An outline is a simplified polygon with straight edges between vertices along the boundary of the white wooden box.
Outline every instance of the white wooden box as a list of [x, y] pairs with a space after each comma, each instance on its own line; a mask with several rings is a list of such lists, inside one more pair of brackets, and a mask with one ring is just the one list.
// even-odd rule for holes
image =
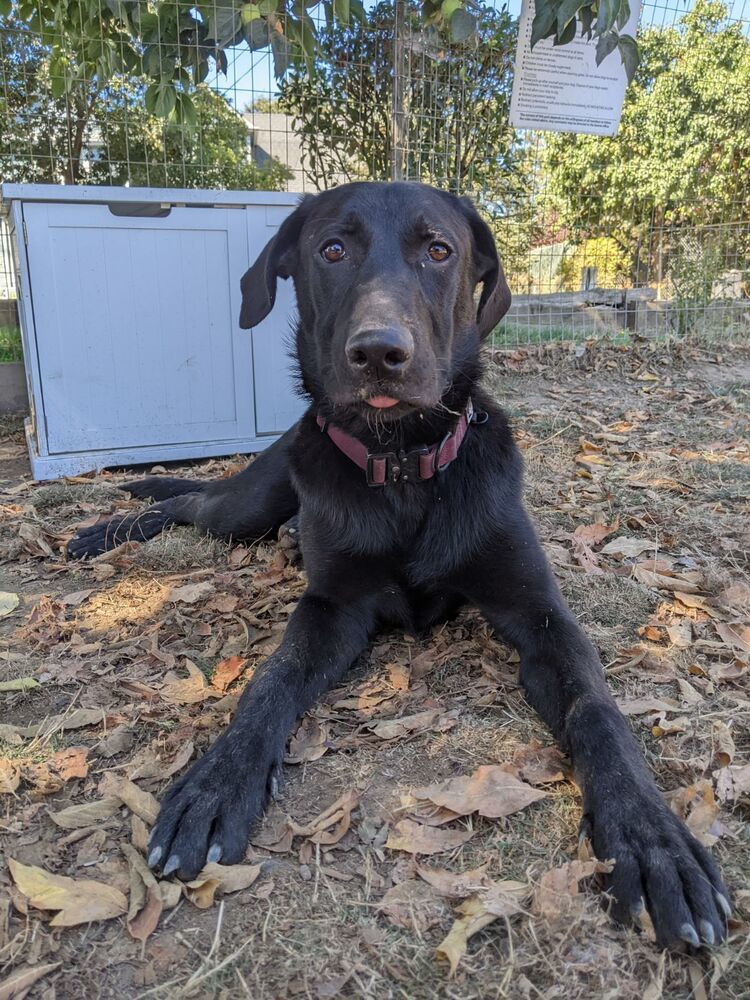
[[297, 194], [273, 192], [240, 192], [108, 187], [4, 184], [1, 189], [4, 204], [10, 206], [19, 284], [19, 309], [31, 412], [26, 429], [34, 478], [45, 480], [106, 467], [261, 451], [297, 419], [304, 405], [294, 392], [289, 352], [295, 300], [291, 282], [281, 282], [275, 309], [265, 321], [249, 332], [239, 330], [240, 277], [297, 202]]

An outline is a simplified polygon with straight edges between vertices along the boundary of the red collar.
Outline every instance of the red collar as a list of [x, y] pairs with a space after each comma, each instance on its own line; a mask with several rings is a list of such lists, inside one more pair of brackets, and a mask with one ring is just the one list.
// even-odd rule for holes
[[471, 423], [485, 424], [489, 416], [483, 411], [475, 411], [470, 398], [464, 411], [453, 427], [440, 442], [431, 446], [423, 445], [412, 448], [407, 451], [371, 453], [363, 443], [321, 417], [317, 417], [318, 426], [349, 459], [366, 472], [367, 486], [383, 486], [389, 483], [426, 481], [445, 469], [456, 457]]

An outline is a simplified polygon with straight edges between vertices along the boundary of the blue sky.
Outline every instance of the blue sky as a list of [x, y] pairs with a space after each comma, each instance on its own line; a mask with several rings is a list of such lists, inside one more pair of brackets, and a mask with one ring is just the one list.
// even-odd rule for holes
[[[207, 82], [225, 95], [240, 110], [257, 98], [273, 97], [277, 90], [272, 69], [272, 62], [268, 52], [252, 53], [244, 47], [238, 47], [230, 56], [227, 76], [210, 77]], [[648, 2], [644, 4], [640, 22], [641, 28], [649, 26], [670, 26], [680, 19], [694, 5], [694, 0], [667, 0], [663, 3]], [[726, 4], [733, 19], [743, 20], [750, 29], [750, 0], [728, 0]], [[521, 0], [510, 0], [506, 3], [494, 0], [494, 7], [507, 6], [512, 15], [519, 16], [521, 8]], [[364, 0], [367, 9], [374, 5], [374, 0]], [[316, 15], [313, 7], [311, 14]]]

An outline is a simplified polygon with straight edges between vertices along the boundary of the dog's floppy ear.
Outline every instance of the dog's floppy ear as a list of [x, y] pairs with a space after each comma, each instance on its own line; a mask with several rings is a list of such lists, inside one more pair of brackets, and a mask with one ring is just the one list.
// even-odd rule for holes
[[239, 323], [241, 329], [248, 329], [257, 325], [270, 313], [275, 303], [277, 279], [289, 277], [293, 270], [298, 240], [302, 226], [307, 215], [313, 196], [307, 195], [284, 221], [277, 232], [264, 248], [254, 263], [243, 276], [240, 284], [242, 296]]
[[460, 198], [461, 208], [471, 228], [475, 260], [478, 270], [477, 284], [482, 282], [482, 290], [479, 301], [477, 315], [477, 324], [482, 340], [489, 335], [507, 312], [511, 303], [511, 294], [500, 262], [494, 237], [489, 227], [479, 214], [471, 201], [467, 198]]

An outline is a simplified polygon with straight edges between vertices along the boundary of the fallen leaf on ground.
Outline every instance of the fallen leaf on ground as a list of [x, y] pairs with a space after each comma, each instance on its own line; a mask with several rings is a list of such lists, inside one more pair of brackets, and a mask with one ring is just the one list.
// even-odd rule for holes
[[54, 823], [61, 828], [70, 830], [89, 827], [116, 814], [122, 805], [121, 798], [112, 796], [95, 801], [71, 806], [59, 811], [49, 814]]
[[295, 763], [310, 762], [318, 759], [324, 755], [328, 750], [329, 727], [325, 722], [321, 722], [312, 716], [304, 716], [297, 729], [290, 739], [288, 751], [284, 759], [285, 763]]
[[460, 815], [468, 815], [474, 812], [489, 818], [504, 817], [522, 809], [534, 802], [546, 797], [548, 793], [532, 787], [498, 765], [482, 765], [471, 775], [461, 776], [412, 790], [414, 797], [418, 799], [427, 799], [437, 805], [445, 807]]
[[657, 549], [657, 543], [646, 539], [639, 539], [632, 537], [621, 536], [607, 543], [600, 551], [603, 554], [619, 555], [624, 558], [636, 558], [646, 551]]
[[436, 949], [436, 956], [448, 960], [450, 968], [449, 975], [454, 976], [461, 959], [466, 952], [469, 939], [479, 931], [501, 917], [509, 917], [522, 910], [522, 899], [528, 889], [525, 884], [511, 881], [494, 883], [483, 895], [475, 895], [464, 901], [458, 908], [459, 917], [455, 920], [448, 934]]
[[256, 881], [262, 870], [262, 865], [235, 865], [231, 866], [209, 863], [202, 870], [196, 878], [184, 884], [184, 891], [187, 898], [199, 908], [204, 909], [208, 908], [213, 904], [216, 893], [230, 893], [239, 891], [248, 887]]
[[738, 766], [729, 766], [722, 768], [715, 773], [717, 797], [723, 802], [733, 802], [750, 797], [750, 764]]
[[31, 690], [40, 686], [38, 681], [31, 677], [23, 677], [0, 682], [0, 692], [6, 692]]
[[159, 803], [152, 794], [140, 788], [128, 779], [108, 772], [104, 776], [99, 786], [99, 791], [106, 797], [116, 797], [134, 813], [150, 825], [154, 823], [159, 811]]
[[25, 965], [16, 969], [5, 979], [0, 984], [0, 1000], [19, 1000], [27, 995], [30, 988], [42, 978], [60, 967], [60, 961], [41, 965], [31, 966]]
[[672, 644], [680, 648], [687, 648], [691, 646], [693, 641], [692, 625], [689, 619], [685, 618], [678, 623], [671, 625], [666, 628], [667, 633]]
[[723, 831], [718, 821], [719, 810], [711, 783], [704, 779], [679, 790], [668, 798], [671, 808], [686, 824], [695, 837], [706, 846], [713, 846]]
[[452, 728], [456, 723], [456, 719], [447, 714], [441, 718], [441, 709], [429, 709], [412, 715], [371, 723], [367, 726], [376, 737], [385, 740], [402, 739], [415, 734], [428, 731], [434, 728], [442, 732]]
[[123, 893], [111, 886], [92, 880], [77, 880], [69, 877], [53, 875], [36, 866], [27, 866], [9, 857], [8, 865], [16, 887], [35, 909], [58, 911], [50, 922], [50, 926], [65, 927], [118, 917], [127, 911], [127, 900]]
[[416, 855], [429, 855], [449, 851], [464, 844], [474, 836], [474, 830], [461, 830], [424, 826], [408, 819], [404, 819], [398, 822], [390, 833], [385, 845], [388, 849], [406, 852]]
[[442, 896], [455, 899], [462, 899], [477, 893], [481, 889], [486, 888], [492, 883], [486, 871], [487, 865], [460, 873], [456, 873], [440, 868], [433, 868], [417, 865], [417, 872], [422, 879], [427, 882]]
[[128, 861], [130, 876], [130, 893], [126, 924], [129, 932], [133, 938], [145, 942], [156, 928], [164, 906], [160, 884], [138, 851], [131, 844], [122, 844], [121, 848]]
[[719, 767], [725, 767], [732, 763], [735, 755], [735, 743], [728, 727], [722, 720], [715, 720], [712, 727], [715, 748], [714, 757]]
[[202, 598], [213, 592], [215, 586], [209, 581], [202, 581], [171, 589], [167, 595], [166, 599], [171, 602], [178, 603], [194, 604]]
[[565, 780], [565, 773], [568, 767], [562, 754], [558, 748], [552, 745], [544, 747], [538, 740], [534, 739], [527, 745], [518, 748], [513, 754], [512, 761], [518, 772], [520, 778], [533, 785], [553, 783]]
[[130, 749], [134, 741], [135, 736], [132, 727], [125, 725], [119, 725], [97, 745], [96, 750], [97, 754], [108, 759]]
[[360, 793], [355, 789], [350, 789], [308, 824], [303, 826], [292, 824], [294, 835], [303, 836], [315, 843], [328, 846], [338, 843], [350, 828], [352, 811], [358, 806], [360, 799]]
[[14, 761], [7, 758], [0, 758], [0, 794], [13, 794], [20, 784], [21, 776], [20, 766]]
[[446, 907], [439, 893], [429, 884], [413, 879], [408, 879], [388, 889], [378, 906], [378, 910], [386, 915], [391, 924], [416, 931], [425, 931], [441, 922], [446, 912]]
[[698, 581], [698, 576], [693, 580], [685, 575], [673, 576], [655, 572], [637, 563], [632, 572], [636, 580], [648, 587], [656, 589], [663, 589], [671, 591], [680, 591], [686, 593], [694, 593], [699, 590]]
[[562, 918], [569, 919], [576, 912], [580, 881], [595, 874], [612, 872], [614, 865], [613, 861], [602, 862], [595, 859], [585, 861], [574, 860], [554, 869], [547, 871], [541, 878], [534, 894], [534, 910], [542, 917], [551, 921], [557, 921]]
[[715, 623], [716, 630], [724, 642], [732, 648], [743, 653], [750, 653], [750, 627], [741, 623], [724, 624], [726, 623]]
[[228, 688], [242, 673], [247, 663], [247, 659], [236, 655], [228, 658], [220, 662], [215, 669], [212, 676], [212, 685], [224, 694]]
[[171, 671], [167, 674], [167, 682], [163, 684], [159, 690], [160, 697], [173, 704], [197, 704], [209, 698], [218, 696], [216, 691], [211, 688], [203, 672], [189, 659], [185, 658], [184, 665], [188, 672], [188, 678], [182, 678]]
[[0, 591], [0, 618], [10, 615], [19, 605], [19, 595], [15, 593]]
[[615, 699], [622, 714], [627, 716], [648, 714], [653, 712], [660, 713], [674, 712], [679, 711], [679, 703], [670, 699], [669, 701], [656, 698], [649, 698], [628, 697]]

